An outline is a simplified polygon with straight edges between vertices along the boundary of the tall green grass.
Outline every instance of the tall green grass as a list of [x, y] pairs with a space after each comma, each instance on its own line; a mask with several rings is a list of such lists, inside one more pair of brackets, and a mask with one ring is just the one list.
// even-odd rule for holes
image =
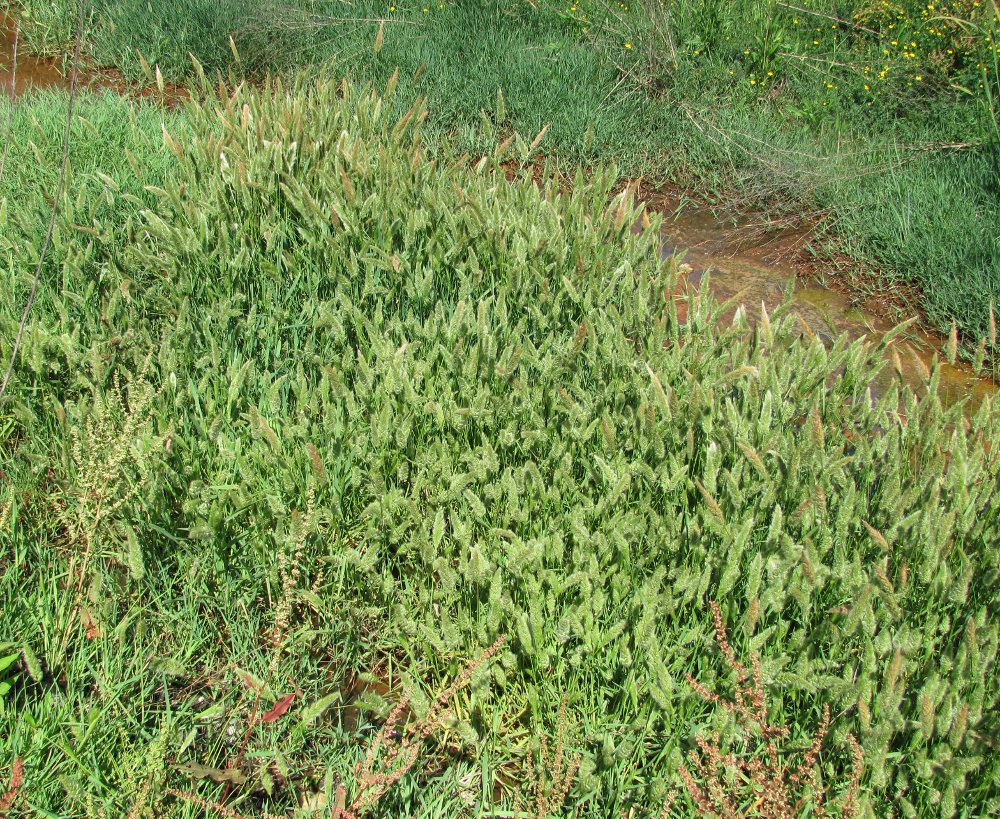
[[998, 164], [996, 116], [997, 62], [995, 10], [989, 3], [831, 2], [654, 2], [650, 0], [610, 15], [592, 11], [593, 25], [615, 33], [607, 42], [635, 41], [624, 64], [635, 77], [649, 80], [662, 101], [656, 132], [670, 132], [678, 144], [669, 151], [669, 164], [701, 179], [704, 185], [734, 192], [739, 200], [768, 209], [780, 202], [780, 211], [822, 216], [834, 247], [880, 269], [885, 283], [914, 282], [923, 292], [921, 305], [933, 323], [944, 331], [954, 319], [973, 344], [987, 332], [991, 304], [1000, 296], [1000, 256], [996, 243], [1000, 214], [996, 183]]
[[[717, 202], [762, 208], [767, 212], [821, 217], [833, 250], [846, 251], [883, 274], [875, 283], [914, 282], [923, 293], [921, 308], [944, 331], [954, 319], [972, 345], [986, 333], [990, 304], [1000, 293], [997, 192], [995, 20], [991, 4], [954, 0], [943, 4], [903, 3], [752, 0], [684, 2], [585, 0], [579, 3], [432, 3], [312, 0], [221, 3], [191, 0], [167, 4], [96, 1], [89, 36], [95, 61], [119, 65], [132, 77], [143, 77], [139, 56], [159, 65], [169, 80], [191, 77], [193, 54], [211, 71], [259, 74], [308, 63], [319, 72], [382, 85], [400, 67], [402, 111], [417, 95], [427, 96], [430, 115], [428, 134], [461, 150], [481, 152], [513, 131], [533, 135], [549, 124], [544, 150], [571, 163], [615, 162], [623, 174], [679, 183], [716, 196]], [[42, 3], [26, 0], [26, 34], [36, 49], [64, 49], [76, 9], [73, 0]]]
[[[649, 147], [641, 136], [648, 128], [641, 107], [611, 91], [617, 79], [616, 69], [580, 38], [580, 27], [551, 10], [537, 11], [527, 4], [475, 3], [401, 4], [390, 13], [389, 4], [367, 0], [350, 3], [315, 0], [221, 3], [193, 0], [151, 6], [143, 0], [120, 3], [95, 0], [88, 38], [95, 62], [120, 66], [131, 79], [145, 79], [142, 60], [159, 66], [167, 80], [191, 79], [193, 72], [192, 54], [210, 75], [215, 72], [257, 75], [312, 64], [319, 75], [349, 76], [356, 82], [384, 85], [399, 68], [401, 111], [419, 95], [430, 100], [431, 131], [458, 149], [481, 151], [512, 131], [534, 134], [550, 125], [546, 146], [573, 160], [614, 157], [636, 169]], [[57, 52], [65, 48], [68, 40], [47, 36], [50, 29], [69, 31], [64, 25], [34, 23], [25, 27], [32, 46]], [[76, 9], [74, 0], [60, 0], [36, 10], [28, 3], [34, 21], [42, 14], [66, 20]], [[380, 48], [375, 47], [380, 27], [384, 28]], [[498, 93], [505, 103], [498, 108]]]
[[[139, 76], [142, 58], [160, 67], [168, 79], [179, 79], [191, 71], [190, 53], [211, 70], [223, 70], [234, 60], [229, 38], [242, 45], [248, 71], [276, 70], [294, 65], [301, 56], [300, 49], [308, 43], [308, 26], [301, 31], [296, 24], [303, 20], [307, 3], [254, 2], [239, 0], [215, 3], [204, 0], [182, 0], [168, 4], [129, 0], [110, 2], [106, 0], [83, 0], [90, 56], [98, 65], [120, 67], [131, 77]], [[58, 56], [67, 51], [73, 38], [80, 1], [72, 0], [38, 3], [29, 1], [12, 4], [21, 21], [26, 44], [36, 53]]]
[[[344, 709], [342, 686], [355, 671], [416, 690], [414, 710], [501, 633], [509, 644], [455, 701], [453, 716], [376, 815], [450, 816], [525, 809], [525, 769], [542, 735], [563, 732], [582, 762], [565, 810], [595, 817], [659, 808], [696, 731], [718, 729], [724, 742], [739, 741], [732, 719], [696, 695], [684, 675], [722, 688], [728, 666], [713, 646], [708, 600], [719, 599], [738, 650], [758, 652], [776, 718], [806, 744], [825, 705], [836, 717], [819, 764], [827, 781], [849, 772], [848, 732], [860, 738], [866, 761], [863, 802], [868, 815], [988, 815], [998, 808], [995, 732], [998, 568], [997, 412], [988, 404], [969, 421], [936, 399], [936, 368], [925, 400], [893, 394], [874, 402], [866, 388], [882, 361], [880, 349], [838, 341], [830, 349], [780, 313], [752, 328], [741, 315], [725, 327], [707, 290], [679, 293], [691, 307], [679, 321], [675, 263], [660, 260], [656, 226], [632, 236], [639, 214], [627, 196], [613, 198], [614, 169], [579, 175], [567, 193], [552, 172], [508, 182], [500, 162], [530, 163], [529, 146], [510, 157], [498, 149], [474, 167], [427, 150], [419, 105], [397, 119], [388, 100], [350, 85], [297, 82], [223, 91], [160, 127], [148, 109], [118, 129], [94, 129], [90, 157], [112, 150], [121, 131], [142, 152], [132, 178], [108, 174], [67, 207], [2, 417], [2, 629], [24, 644], [18, 680], [0, 708], [16, 719], [5, 753], [24, 758], [29, 806], [54, 815], [121, 815], [150, 798], [162, 816], [196, 816], [193, 803], [162, 796], [165, 785], [228, 801], [244, 814], [287, 813], [304, 799], [332, 798], [363, 752], [368, 718], [355, 728]], [[40, 222], [4, 252], [5, 293], [25, 277]], [[70, 226], [110, 196], [129, 204], [94, 237]], [[297, 695], [289, 714], [263, 724], [258, 715], [291, 691]], [[43, 212], [43, 192], [19, 184], [23, 213]], [[10, 338], [18, 304], [0, 301], [0, 337]], [[361, 703], [378, 714], [386, 709], [370, 691]], [[24, 123], [45, 100], [21, 102]], [[553, 724], [566, 697], [565, 725]]]

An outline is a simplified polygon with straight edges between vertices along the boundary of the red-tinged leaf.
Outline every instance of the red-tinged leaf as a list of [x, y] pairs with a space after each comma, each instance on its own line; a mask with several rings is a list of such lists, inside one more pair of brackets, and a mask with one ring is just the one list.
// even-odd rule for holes
[[85, 629], [85, 639], [90, 640], [99, 639], [102, 635], [102, 629], [100, 625], [94, 618], [92, 614], [87, 608], [82, 609], [82, 623]]
[[262, 722], [269, 723], [276, 721], [288, 711], [296, 698], [296, 694], [292, 692], [280, 698], [271, 709], [264, 714], [261, 718]]
[[264, 687], [262, 682], [253, 676], [248, 672], [238, 669], [237, 670], [238, 675], [249, 690], [259, 695]]

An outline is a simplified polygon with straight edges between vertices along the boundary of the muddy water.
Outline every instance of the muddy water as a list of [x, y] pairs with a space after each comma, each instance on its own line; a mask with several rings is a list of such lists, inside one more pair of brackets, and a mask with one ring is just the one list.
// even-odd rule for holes
[[[18, 38], [17, 23], [11, 15], [0, 11], [0, 94], [18, 96], [32, 89], [69, 89], [70, 77], [61, 70], [64, 63], [63, 59], [38, 58], [27, 53], [23, 37]], [[116, 70], [94, 66], [83, 60], [78, 73], [78, 84], [80, 88], [99, 89], [109, 92], [154, 100], [171, 108], [185, 99], [188, 93], [183, 87], [170, 84], [161, 92], [154, 86], [138, 86], [125, 82], [120, 72]], [[68, 69], [70, 58], [65, 60]], [[15, 62], [15, 42], [17, 45]]]
[[[874, 340], [893, 328], [893, 323], [881, 315], [859, 306], [847, 295], [824, 287], [817, 281], [798, 274], [790, 260], [805, 238], [805, 231], [768, 232], [765, 227], [723, 220], [704, 210], [675, 210], [663, 220], [663, 254], [680, 253], [690, 269], [686, 274], [689, 282], [696, 287], [707, 274], [711, 291], [721, 300], [738, 299], [751, 317], [764, 303], [769, 312], [784, 303], [789, 285], [793, 286], [792, 309], [817, 336], [829, 340], [844, 332], [853, 340], [864, 336]], [[936, 352], [940, 360], [942, 398], [950, 403], [968, 398], [968, 409], [973, 410], [998, 389], [993, 383], [977, 377], [969, 369], [949, 365], [942, 354], [945, 338], [925, 332], [911, 332], [894, 342], [902, 368], [901, 379], [918, 394], [925, 390], [925, 378]], [[873, 394], [883, 393], [897, 376], [895, 366], [889, 364], [873, 387]]]
[[48, 59], [40, 59], [27, 55], [22, 42], [18, 43], [16, 65], [14, 59], [17, 33], [15, 21], [6, 13], [0, 12], [0, 88], [4, 94], [16, 96], [31, 88], [68, 87], [68, 79], [58, 70], [56, 61]]

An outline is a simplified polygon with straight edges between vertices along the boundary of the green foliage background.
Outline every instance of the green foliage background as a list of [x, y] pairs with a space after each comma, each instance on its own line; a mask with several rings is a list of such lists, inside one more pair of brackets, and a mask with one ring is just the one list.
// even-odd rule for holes
[[[383, 86], [399, 67], [401, 112], [420, 94], [429, 101], [428, 137], [480, 153], [514, 130], [531, 135], [551, 123], [545, 150], [573, 168], [580, 163], [616, 164], [624, 175], [680, 185], [723, 206], [751, 206], [777, 217], [793, 215], [819, 226], [813, 250], [821, 255], [847, 254], [871, 269], [853, 285], [872, 289], [916, 286], [918, 306], [943, 333], [956, 320], [969, 350], [988, 332], [989, 310], [1000, 294], [998, 176], [998, 58], [996, 4], [989, 0], [946, 0], [936, 3], [878, 0], [708, 0], [696, 3], [667, 0], [553, 2], [410, 2], [312, 0], [146, 3], [93, 1], [88, 40], [92, 60], [121, 67], [129, 77], [143, 79], [140, 56], [160, 66], [169, 81], [191, 77], [193, 53], [209, 71], [253, 76], [309, 64], [320, 74]], [[64, 54], [72, 32], [77, 0], [22, 0], [26, 41], [36, 51]], [[503, 118], [495, 117], [498, 88], [505, 99]], [[373, 47], [380, 25], [384, 30], [381, 50]]]
[[[5, 630], [23, 643], [22, 674], [1, 705], [12, 726], [6, 748], [25, 759], [29, 805], [54, 815], [122, 815], [167, 783], [218, 798], [224, 786], [188, 779], [173, 763], [223, 767], [238, 752], [254, 703], [244, 674], [263, 682], [265, 705], [298, 688], [300, 703], [287, 719], [257, 727], [245, 741], [250, 781], [233, 795], [240, 810], [287, 812], [300, 794], [327, 793], [351, 770], [367, 720], [351, 728], [340, 688], [353, 672], [371, 672], [417, 690], [416, 708], [500, 633], [510, 637], [504, 653], [461, 695], [428, 763], [379, 808], [381, 815], [457, 815], [490, 805], [519, 806], [525, 760], [567, 696], [569, 742], [585, 756], [570, 802], [584, 815], [606, 816], [634, 806], [656, 811], [698, 729], [738, 736], [727, 715], [696, 697], [684, 675], [725, 690], [725, 665], [712, 645], [707, 600], [719, 599], [739, 651], [758, 651], [776, 715], [805, 743], [826, 704], [837, 718], [821, 768], [834, 783], [848, 770], [847, 732], [863, 743], [867, 815], [988, 815], [997, 809], [997, 699], [998, 416], [988, 403], [972, 419], [940, 405], [933, 373], [927, 398], [869, 393], [882, 349], [838, 340], [831, 348], [781, 313], [750, 327], [742, 312], [726, 324], [707, 291], [680, 291], [674, 260], [660, 261], [656, 220], [638, 236], [629, 231], [640, 215], [627, 197], [613, 197], [614, 169], [577, 177], [567, 193], [549, 169], [537, 185], [530, 178], [531, 147], [521, 139], [478, 162], [430, 151], [420, 136], [421, 106], [398, 116], [389, 100], [352, 86], [298, 79], [290, 85], [231, 89], [172, 115], [103, 97], [83, 101], [68, 196], [1, 423], [3, 460], [0, 594]], [[13, 143], [0, 252], [4, 293], [23, 293], [47, 216], [43, 179], [32, 179], [29, 152], [51, 168], [60, 147], [40, 139]], [[18, 128], [60, 113], [54, 97], [20, 101]], [[12, 338], [21, 300], [0, 302], [0, 338]], [[160, 815], [194, 815], [196, 808], [166, 798]], [[511, 184], [498, 163], [507, 158], [524, 170]], [[128, 148], [134, 163], [100, 160]], [[678, 319], [676, 295], [688, 300], [687, 322]]]

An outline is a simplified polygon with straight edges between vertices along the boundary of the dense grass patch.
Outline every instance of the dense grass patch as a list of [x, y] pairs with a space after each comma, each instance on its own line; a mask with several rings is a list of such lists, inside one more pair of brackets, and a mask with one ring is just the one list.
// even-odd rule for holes
[[[182, 0], [177, 4], [149, 4], [143, 0], [92, 2], [87, 44], [96, 63], [120, 66], [131, 79], [146, 79], [140, 58], [160, 67], [167, 80], [183, 80], [194, 75], [193, 54], [211, 76], [217, 71], [256, 75], [266, 71], [277, 72], [294, 65], [316, 65], [319, 72], [383, 86], [398, 68], [401, 112], [419, 95], [429, 98], [430, 133], [463, 150], [482, 150], [494, 144], [496, 133], [534, 134], [551, 125], [546, 146], [571, 159], [615, 158], [637, 169], [648, 150], [648, 122], [641, 107], [613, 90], [618, 70], [580, 36], [580, 26], [553, 9], [535, 9], [525, 3], [473, 3], [389, 4], [368, 0], [348, 3], [329, 0], [218, 3], [207, 0]], [[58, 54], [68, 46], [76, 0], [59, 0], [50, 4], [25, 3], [30, 17], [25, 34], [34, 49]]]
[[[80, 92], [70, 137], [68, 161], [75, 189], [73, 199], [99, 209], [94, 215], [76, 217], [83, 226], [101, 228], [106, 220], [118, 225], [154, 200], [143, 187], [161, 182], [173, 163], [170, 156], [161, 151], [163, 125], [184, 135], [183, 117], [150, 105], [137, 105], [114, 94]], [[58, 91], [35, 92], [12, 106], [4, 99], [0, 125], [5, 131], [10, 121], [11, 135], [3, 174], [0, 178], [0, 194], [7, 202], [7, 228], [13, 223], [25, 235], [33, 236], [50, 213], [50, 202], [45, 202], [45, 193], [51, 195], [57, 182], [66, 122], [66, 94]], [[108, 182], [101, 177], [110, 179], [125, 198], [113, 197], [107, 189]], [[5, 238], [10, 240], [13, 235], [5, 230]]]
[[[781, 202], [786, 212], [823, 212], [835, 247], [880, 268], [887, 280], [914, 281], [924, 292], [923, 306], [934, 324], [945, 330], [953, 318], [973, 343], [987, 332], [990, 304], [1000, 293], [1000, 261], [996, 241], [1000, 212], [997, 196], [997, 59], [995, 7], [977, 2], [918, 3], [853, 0], [846, 2], [656, 2], [649, 0], [603, 20], [615, 33], [623, 66], [662, 101], [660, 131], [671, 129], [676, 142], [672, 163], [712, 184], [727, 187], [749, 202]], [[599, 13], [590, 14], [594, 27], [601, 25]]]
[[[140, 0], [85, 0], [83, 5], [89, 55], [97, 64], [121, 67], [130, 77], [140, 76], [140, 57], [160, 66], [168, 79], [178, 79], [191, 72], [192, 65], [189, 55], [194, 55], [210, 70], [225, 70], [234, 60], [229, 38], [242, 45], [247, 71], [287, 69], [303, 57], [299, 50], [308, 44], [308, 28], [300, 29], [306, 3], [253, 2], [249, 0], [228, 0], [222, 3], [205, 0], [182, 0], [168, 4], [144, 2]], [[14, 3], [22, 21], [27, 44], [34, 52], [58, 56], [67, 51], [73, 38], [81, 4], [74, 0], [59, 0], [48, 3]]]
[[[751, 329], [741, 315], [724, 327], [707, 292], [690, 293], [687, 322], [678, 320], [674, 262], [660, 262], [655, 222], [638, 237], [628, 231], [639, 215], [627, 197], [610, 198], [616, 172], [602, 170], [563, 192], [551, 177], [506, 182], [497, 152], [476, 165], [433, 158], [420, 137], [421, 108], [397, 120], [384, 100], [346, 85], [297, 83], [212, 97], [161, 129], [146, 109], [117, 128], [91, 129], [90, 157], [113, 149], [122, 132], [141, 154], [132, 180], [107, 170], [64, 211], [43, 293], [18, 360], [12, 400], [2, 408], [2, 613], [23, 654], [1, 708], [17, 718], [6, 749], [24, 759], [28, 805], [55, 815], [120, 815], [158, 800], [160, 815], [199, 815], [193, 803], [161, 796], [164, 784], [229, 801], [249, 815], [332, 798], [364, 750], [368, 718], [355, 725], [340, 692], [356, 671], [416, 692], [414, 711], [501, 634], [509, 643], [455, 698], [451, 721], [436, 727], [424, 759], [376, 809], [378, 815], [454, 816], [525, 808], [523, 783], [540, 735], [556, 736], [560, 701], [568, 750], [582, 755], [568, 803], [585, 816], [658, 809], [697, 730], [719, 729], [725, 743], [739, 736], [729, 716], [697, 697], [684, 675], [724, 690], [726, 663], [712, 645], [708, 600], [719, 599], [739, 652], [758, 651], [775, 718], [790, 723], [792, 743], [807, 743], [825, 705], [836, 718], [819, 763], [825, 780], [842, 782], [851, 764], [846, 735], [857, 735], [865, 754], [864, 805], [869, 815], [986, 815], [997, 810], [996, 704], [999, 419], [989, 404], [968, 422], [936, 399], [891, 395], [873, 405], [866, 388], [881, 361], [879, 350], [840, 341], [828, 349], [779, 315]], [[41, 226], [27, 222], [3, 252], [4, 293], [18, 292]], [[82, 238], [71, 223], [111, 198], [130, 204]], [[0, 337], [11, 338], [19, 306], [11, 297], [0, 303]], [[42, 191], [15, 185], [24, 213], [42, 212]], [[254, 717], [295, 692], [290, 711], [265, 724]], [[21, 116], [48, 109], [45, 99], [22, 103]], [[380, 715], [386, 708], [370, 690], [361, 703]], [[115, 119], [97, 105], [85, 117]]]
[[[963, 0], [940, 3], [808, 0], [793, 4], [754, 0], [687, 2], [584, 0], [578, 3], [433, 3], [314, 0], [220, 3], [195, 0], [166, 4], [97, 1], [93, 5], [90, 39], [94, 58], [141, 77], [139, 54], [161, 66], [169, 80], [190, 76], [192, 52], [211, 70], [258, 73], [308, 63], [358, 82], [383, 85], [399, 66], [401, 111], [419, 94], [429, 100], [429, 135], [462, 150], [481, 151], [512, 130], [531, 135], [551, 123], [543, 148], [569, 162], [614, 162], [624, 174], [668, 180], [770, 210], [820, 216], [834, 247], [881, 270], [885, 282], [910, 281], [922, 289], [924, 311], [942, 331], [955, 319], [971, 347], [987, 333], [989, 305], [1000, 293], [997, 118], [997, 54], [994, 5]], [[28, 35], [36, 49], [63, 50], [72, 27], [75, 0], [40, 3], [27, 0]]]

